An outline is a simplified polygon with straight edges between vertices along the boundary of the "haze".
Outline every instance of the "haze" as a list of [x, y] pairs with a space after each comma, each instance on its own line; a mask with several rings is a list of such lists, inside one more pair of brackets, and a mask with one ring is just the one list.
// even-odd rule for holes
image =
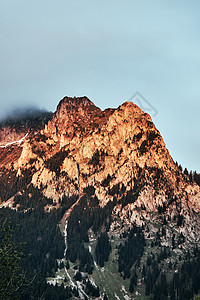
[[200, 171], [199, 160], [200, 141], [199, 136], [200, 120], [199, 116], [200, 106], [200, 87], [199, 83], [200, 73], [200, 21], [199, 17], [200, 9], [200, 1], [145, 0], [141, 1], [130, 0], [108, 1], [71, 1], [65, 0], [51, 1], [0, 0], [0, 34], [1, 38], [0, 59], [0, 113], [1, 117], [9, 111], [29, 104], [54, 111], [60, 99], [66, 96], [88, 96], [95, 104], [103, 109], [107, 107], [115, 107], [130, 99], [138, 90], [145, 98], [158, 112], [156, 116], [152, 118], [162, 135], [173, 158], [189, 169]]

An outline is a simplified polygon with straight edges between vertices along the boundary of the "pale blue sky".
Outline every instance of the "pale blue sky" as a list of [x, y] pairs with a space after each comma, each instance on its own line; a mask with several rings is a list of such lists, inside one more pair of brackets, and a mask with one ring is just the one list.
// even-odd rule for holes
[[29, 103], [54, 111], [60, 99], [66, 96], [88, 96], [95, 104], [103, 109], [107, 107], [117, 107], [138, 91], [157, 109], [158, 113], [153, 120], [163, 136], [169, 150], [175, 160], [191, 169], [200, 171], [200, 140], [199, 136], [200, 122], [199, 114], [200, 108], [200, 11], [200, 1], [196, 0], [114, 0], [88, 0], [82, 1], [54, 0], [0, 0], [0, 116], [15, 107]]

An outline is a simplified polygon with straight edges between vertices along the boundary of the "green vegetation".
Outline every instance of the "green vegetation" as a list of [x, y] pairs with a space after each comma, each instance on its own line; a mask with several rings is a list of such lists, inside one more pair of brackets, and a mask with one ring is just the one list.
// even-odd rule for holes
[[14, 229], [12, 227], [12, 223], [1, 214], [0, 219], [0, 299], [4, 300], [11, 299], [19, 299], [19, 293], [20, 289], [24, 286], [25, 280], [20, 267], [20, 262], [23, 256], [24, 256], [22, 247], [18, 247], [12, 240], [13, 233]]
[[9, 170], [4, 167], [0, 168], [0, 194], [1, 200], [2, 202], [7, 200], [13, 196], [18, 192], [24, 190], [22, 189], [26, 189], [28, 184], [30, 184], [33, 170], [31, 169], [24, 169], [22, 172], [22, 176], [18, 177], [17, 176], [17, 171], [11, 170]]
[[134, 224], [132, 228], [128, 234], [128, 238], [125, 242], [124, 244], [120, 244], [119, 247], [118, 269], [118, 270], [122, 275], [124, 279], [129, 278], [130, 278], [131, 274], [131, 269], [133, 265], [137, 260], [138, 265], [140, 260], [140, 259], [143, 254], [145, 244], [145, 240], [144, 235], [141, 228], [139, 228]]
[[104, 266], [104, 262], [108, 261], [111, 250], [111, 244], [109, 240], [109, 238], [106, 231], [103, 232], [102, 231], [97, 241], [97, 244], [95, 250], [95, 255], [97, 262], [98, 263], [100, 267], [102, 267]]
[[60, 172], [60, 168], [65, 158], [68, 156], [69, 152], [64, 150], [60, 150], [62, 151], [57, 152], [55, 155], [50, 158], [45, 162], [46, 166], [50, 171], [55, 172], [57, 176], [58, 176]]
[[[27, 211], [15, 211], [8, 208], [1, 208], [1, 212], [5, 220], [6, 219], [11, 218], [14, 229], [19, 223], [18, 230], [13, 231], [12, 241], [18, 248], [22, 242], [24, 245], [24, 253], [25, 257], [21, 257], [18, 261], [22, 274], [25, 274], [26, 283], [28, 283], [28, 287], [24, 289], [19, 289], [20, 299], [24, 300], [28, 299], [32, 299], [32, 297], [48, 299], [69, 299], [71, 296], [71, 288], [64, 289], [64, 287], [54, 287], [46, 283], [46, 278], [54, 275], [57, 269], [57, 259], [63, 258], [64, 248], [65, 248], [63, 236], [58, 225], [65, 211], [65, 208], [54, 209], [49, 212], [45, 212], [44, 207], [46, 204], [46, 199], [42, 196], [38, 190], [31, 187], [31, 193], [33, 202]], [[22, 194], [20, 199], [20, 195], [18, 195], [17, 200], [18, 204], [22, 202], [23, 209], [26, 205], [29, 206], [29, 199], [26, 201], [27, 194]]]
[[[158, 205], [156, 211], [150, 215], [150, 220], [141, 217], [142, 227], [130, 223], [122, 222], [120, 216], [121, 210], [116, 216], [112, 213], [116, 205], [121, 205], [122, 209], [137, 200], [140, 191], [146, 183], [143, 169], [136, 165], [133, 171], [134, 175], [129, 184], [130, 189], [127, 193], [124, 184], [117, 184], [110, 188], [111, 176], [102, 181], [100, 185], [108, 188], [108, 193], [113, 196], [113, 201], [109, 201], [104, 207], [100, 207], [98, 198], [95, 193], [95, 187], [89, 185], [83, 190], [84, 194], [73, 208], [68, 218], [67, 235], [67, 247], [66, 257], [63, 259], [65, 246], [63, 237], [58, 225], [64, 214], [77, 200], [78, 195], [70, 198], [64, 196], [60, 202], [60, 208], [54, 208], [46, 212], [44, 208], [47, 205], [53, 205], [52, 201], [43, 196], [42, 191], [34, 188], [30, 183], [31, 175], [30, 171], [24, 171], [21, 177], [17, 177], [14, 171], [2, 170], [0, 183], [1, 189], [1, 196], [3, 200], [13, 196], [13, 207], [17, 210], [1, 209], [5, 219], [11, 218], [13, 229], [19, 223], [19, 229], [8, 236], [7, 244], [13, 245], [15, 254], [2, 258], [7, 252], [1, 245], [1, 258], [2, 271], [1, 276], [5, 275], [5, 269], [13, 262], [9, 257], [15, 258], [17, 265], [13, 269], [18, 280], [12, 282], [14, 290], [13, 299], [19, 297], [23, 300], [33, 297], [48, 299], [75, 299], [78, 295], [79, 290], [78, 285], [74, 288], [70, 287], [70, 280], [67, 276], [67, 272], [76, 285], [76, 281], [83, 286], [83, 291], [88, 295], [88, 299], [96, 298], [100, 294], [105, 298], [112, 299], [116, 295], [121, 299], [126, 295], [130, 295], [136, 299], [154, 299], [189, 300], [199, 293], [200, 269], [200, 257], [198, 247], [188, 253], [184, 248], [185, 239], [184, 232], [179, 232], [184, 225], [185, 217], [181, 210], [181, 200], [174, 196], [173, 190], [166, 185], [166, 193], [169, 199], [162, 205]], [[60, 167], [68, 153], [61, 150], [57, 155], [47, 161], [47, 167], [59, 175]], [[165, 182], [162, 171], [156, 168], [150, 168], [146, 167], [145, 172], [151, 176], [155, 184], [155, 191], [160, 190]], [[57, 274], [61, 275], [55, 287], [47, 283]], [[168, 212], [171, 207], [176, 207], [176, 214], [172, 219]], [[137, 212], [144, 211], [144, 216], [148, 208], [143, 205], [137, 208]], [[24, 252], [25, 258], [20, 251], [20, 243], [25, 243]], [[102, 159], [101, 151], [94, 159], [99, 159], [100, 165]], [[114, 220], [116, 223], [113, 230], [111, 225]], [[25, 286], [23, 285], [24, 275], [25, 274]], [[30, 283], [26, 290], [26, 282]], [[4, 228], [1, 235], [3, 240]], [[165, 238], [171, 234], [170, 239]], [[6, 241], [4, 237], [4, 245]], [[12, 292], [12, 288], [8, 290]]]
[[153, 131], [149, 131], [148, 133], [147, 131], [147, 139], [143, 141], [141, 145], [139, 151], [140, 149], [140, 155], [143, 155], [148, 152], [151, 147], [154, 143], [154, 141], [159, 135], [159, 134]]

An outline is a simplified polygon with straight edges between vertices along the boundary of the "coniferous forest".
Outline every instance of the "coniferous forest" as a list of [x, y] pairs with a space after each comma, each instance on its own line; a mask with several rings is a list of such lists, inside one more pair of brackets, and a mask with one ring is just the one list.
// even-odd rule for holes
[[[1, 208], [1, 226], [0, 230], [1, 238], [1, 248], [4, 242], [15, 250], [15, 254], [20, 266], [16, 265], [16, 278], [21, 280], [20, 286], [13, 280], [17, 292], [11, 290], [13, 299], [34, 299], [69, 299], [78, 294], [77, 290], [67, 287], [47, 284], [47, 277], [53, 277], [58, 268], [58, 260], [63, 258], [65, 246], [64, 239], [60, 229], [59, 224], [66, 210], [76, 201], [78, 197], [70, 198], [64, 197], [59, 208], [54, 207], [52, 201], [43, 196], [42, 192], [31, 185], [24, 189], [23, 193], [19, 193], [14, 197], [13, 204], [14, 209], [6, 208]], [[134, 223], [128, 231], [124, 231], [121, 243], [117, 246], [118, 260], [118, 271], [123, 280], [129, 280], [129, 292], [134, 293], [139, 281], [144, 283], [146, 299], [158, 299], [185, 300], [192, 299], [200, 290], [200, 253], [198, 247], [194, 248], [191, 252], [185, 252], [184, 256], [178, 256], [176, 260], [171, 260], [173, 253], [170, 248], [161, 246], [161, 238], [167, 234], [165, 228], [167, 221], [164, 215], [167, 207], [158, 207], [158, 213], [163, 220], [162, 230], [157, 233], [155, 240], [150, 243], [145, 237], [146, 226], [138, 227]], [[94, 258], [100, 267], [104, 267], [113, 249], [108, 233], [112, 222], [112, 212], [118, 200], [107, 203], [104, 207], [100, 207], [98, 199], [95, 194], [95, 190], [92, 186], [88, 186], [79, 202], [73, 209], [69, 217], [67, 231], [67, 240], [68, 246], [66, 258], [70, 263], [77, 265], [78, 271], [75, 277], [76, 281], [82, 281], [82, 272], [92, 275], [94, 271]], [[111, 193], [120, 194], [123, 206], [134, 202], [136, 195], [130, 193], [124, 198], [119, 186], [115, 186]], [[89, 241], [88, 233], [91, 228], [97, 239], [94, 256], [88, 249], [86, 245]], [[88, 297], [98, 297], [100, 293], [99, 288], [94, 288], [90, 281], [86, 281], [86, 290]], [[13, 261], [6, 262], [1, 251], [0, 256], [2, 268], [0, 274], [2, 283], [5, 279], [5, 271]], [[174, 249], [185, 240], [180, 236], [178, 244], [172, 235], [172, 245]], [[1, 186], [14, 185], [14, 175], [7, 184], [2, 176]], [[182, 226], [183, 216], [179, 215], [176, 222], [178, 227]], [[151, 250], [145, 260], [143, 258], [145, 249], [150, 246]], [[26, 181], [19, 181], [18, 186], [25, 187]], [[198, 175], [194, 172], [192, 180], [198, 181]], [[5, 293], [3, 299], [9, 299], [10, 295]], [[51, 205], [52, 210], [46, 210], [46, 205]], [[3, 238], [8, 231], [8, 239]]]
[[64, 211], [62, 208], [53, 210], [50, 212], [44, 212], [44, 207], [42, 204], [39, 206], [31, 209], [26, 212], [17, 212], [7, 208], [1, 210], [1, 220], [11, 220], [13, 231], [13, 242], [17, 245], [21, 244], [23, 249], [24, 254], [20, 262], [21, 274], [23, 274], [25, 278], [24, 284], [23, 284], [21, 289], [19, 289], [20, 299], [30, 299], [34, 297], [33, 299], [37, 299], [42, 296], [46, 299], [66, 299], [70, 298], [71, 292], [70, 287], [68, 290], [61, 287], [53, 287], [46, 283], [46, 277], [54, 275], [57, 268], [57, 259], [62, 258], [64, 250], [64, 241], [58, 224], [62, 217]]

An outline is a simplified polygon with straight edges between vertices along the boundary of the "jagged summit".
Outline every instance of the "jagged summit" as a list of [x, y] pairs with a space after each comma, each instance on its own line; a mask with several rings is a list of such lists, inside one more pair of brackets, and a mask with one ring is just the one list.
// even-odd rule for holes
[[[103, 206], [114, 197], [109, 191], [118, 185], [125, 185], [127, 192], [135, 186], [135, 182], [141, 175], [139, 170], [143, 169], [143, 182], [140, 188], [138, 200], [139, 206], [144, 205], [153, 211], [156, 206], [160, 205], [171, 197], [181, 194], [187, 183], [180, 174], [172, 159], [160, 133], [156, 128], [148, 114], [143, 112], [138, 106], [131, 102], [126, 102], [115, 109], [107, 109], [103, 111], [94, 105], [87, 97], [73, 98], [65, 97], [59, 104], [57, 109], [52, 119], [41, 133], [41, 135], [25, 143], [20, 158], [16, 163], [18, 174], [27, 166], [32, 166], [33, 159], [38, 162], [34, 164], [35, 170], [31, 180], [34, 186], [44, 186], [43, 193], [48, 197], [53, 198], [56, 202], [65, 195], [71, 196], [75, 193], [81, 192], [89, 185], [94, 186], [100, 202]], [[50, 166], [49, 161], [57, 160], [59, 155], [64, 158], [59, 162], [57, 167]], [[192, 204], [199, 209], [199, 202], [191, 197]], [[157, 172], [162, 179], [157, 187]], [[110, 178], [106, 187], [103, 181], [107, 182], [107, 178]], [[179, 184], [177, 184], [177, 175], [179, 178]], [[58, 180], [53, 177], [58, 175]], [[67, 174], [67, 178], [63, 174]]]
[[69, 97], [65, 97], [60, 101], [54, 114], [51, 122], [49, 122], [46, 132], [50, 132], [52, 134], [64, 134], [71, 137], [75, 134], [75, 132], [81, 128], [86, 128], [90, 124], [93, 119], [101, 113], [101, 109], [95, 106], [93, 102], [89, 100], [86, 96], [81, 97], [75, 97], [73, 98]]
[[[135, 250], [135, 237], [139, 238], [143, 244], [138, 244], [138, 252], [146, 246], [141, 262], [137, 269], [141, 279], [145, 275], [140, 273], [144, 264], [148, 267], [146, 253], [152, 252], [160, 261], [162, 256], [167, 258], [166, 253], [167, 248], [172, 255], [173, 271], [177, 271], [175, 256], [181, 256], [193, 246], [200, 245], [200, 187], [193, 182], [174, 162], [168, 150], [160, 133], [153, 123], [150, 116], [132, 102], [126, 102], [115, 109], [109, 108], [103, 111], [86, 97], [72, 98], [66, 97], [61, 100], [53, 117], [42, 130], [26, 137], [19, 146], [10, 146], [3, 148], [0, 152], [1, 169], [0, 167], [1, 206], [9, 206], [13, 209], [29, 212], [33, 208], [41, 205], [41, 216], [47, 212], [54, 213], [57, 208], [65, 211], [61, 223], [61, 227], [64, 234], [66, 248], [64, 254], [72, 263], [76, 263], [80, 271], [92, 272], [88, 267], [91, 263], [101, 275], [107, 272], [107, 266], [102, 273], [96, 264], [98, 251], [102, 254], [102, 249], [94, 245], [101, 244], [101, 239], [105, 240], [101, 247], [105, 248], [107, 238], [102, 233], [106, 231], [113, 245], [111, 262], [119, 263], [119, 274], [125, 279], [136, 274], [135, 263], [129, 263], [133, 253], [127, 254], [123, 249], [127, 248], [129, 253], [129, 242]], [[140, 226], [144, 234], [145, 242], [137, 230], [135, 226]], [[160, 272], [165, 271], [166, 265], [159, 263]], [[108, 268], [110, 279], [115, 277]], [[111, 293], [110, 300], [115, 298], [115, 293]], [[82, 290], [82, 285], [78, 284], [78, 289]], [[85, 256], [90, 258], [85, 262]], [[42, 240], [38, 236], [37, 241]], [[85, 243], [89, 243], [85, 249]], [[171, 266], [168, 271], [171, 274]]]
[[[136, 183], [139, 179], [143, 170], [142, 181], [138, 195], [138, 205], [144, 205], [151, 210], [167, 201], [172, 197], [182, 195], [186, 202], [187, 196], [186, 188], [191, 195], [190, 200], [194, 209], [199, 210], [200, 202], [199, 188], [195, 187], [195, 193], [192, 187], [188, 185], [187, 181], [180, 173], [168, 151], [161, 135], [153, 123], [150, 116], [142, 111], [138, 106], [131, 102], [126, 102], [115, 109], [107, 109], [103, 111], [92, 103], [86, 96], [75, 98], [65, 97], [61, 100], [53, 117], [41, 132], [34, 137], [25, 140], [20, 156], [13, 162], [19, 176], [27, 169], [33, 170], [30, 181], [35, 187], [43, 186], [43, 194], [57, 202], [65, 196], [71, 196], [83, 191], [87, 186], [94, 186], [96, 193], [102, 206], [114, 198], [110, 191], [116, 186], [125, 186], [126, 192], [136, 189]], [[157, 176], [163, 179], [158, 181]], [[193, 196], [197, 193], [198, 197]]]
[[117, 108], [115, 109], [108, 108], [103, 111], [93, 103], [90, 99], [85, 96], [81, 97], [68, 97], [66, 96], [60, 101], [54, 114], [53, 121], [55, 123], [65, 123], [67, 127], [71, 122], [76, 123], [79, 125], [89, 125], [90, 123], [105, 124], [105, 117], [107, 121], [111, 114], [112, 114], [116, 111], [124, 111], [127, 118], [144, 117], [150, 121], [151, 121], [151, 117], [147, 114], [142, 111], [137, 105], [132, 102], [125, 102]]
[[69, 120], [70, 118], [75, 121], [77, 121], [81, 118], [84, 123], [90, 119], [96, 114], [100, 113], [101, 109], [95, 106], [94, 103], [85, 96], [82, 97], [73, 97], [75, 98], [68, 97], [64, 97], [59, 103], [57, 107], [57, 109], [54, 115], [55, 119], [67, 119]]
[[[54, 114], [52, 121], [49, 122], [48, 126], [45, 131], [46, 134], [50, 133], [51, 135], [60, 136], [65, 139], [74, 137], [75, 135], [79, 135], [86, 136], [89, 132], [99, 130], [112, 119], [119, 119], [123, 115], [127, 122], [129, 122], [131, 127], [133, 122], [147, 122], [152, 123], [151, 117], [147, 114], [142, 111], [139, 107], [131, 102], [126, 102], [121, 105], [116, 109], [112, 108], [108, 108], [103, 111], [98, 107], [90, 100], [85, 96], [81, 97], [64, 97], [57, 106], [57, 110]], [[118, 126], [120, 121], [115, 121], [118, 122], [114, 125]]]
[[72, 106], [76, 107], [78, 106], [87, 107], [91, 106], [96, 107], [94, 103], [87, 97], [86, 96], [78, 97], [71, 97], [65, 96], [59, 103], [57, 107], [57, 110], [59, 110], [61, 106], [65, 105], [67, 107], [74, 107]]

